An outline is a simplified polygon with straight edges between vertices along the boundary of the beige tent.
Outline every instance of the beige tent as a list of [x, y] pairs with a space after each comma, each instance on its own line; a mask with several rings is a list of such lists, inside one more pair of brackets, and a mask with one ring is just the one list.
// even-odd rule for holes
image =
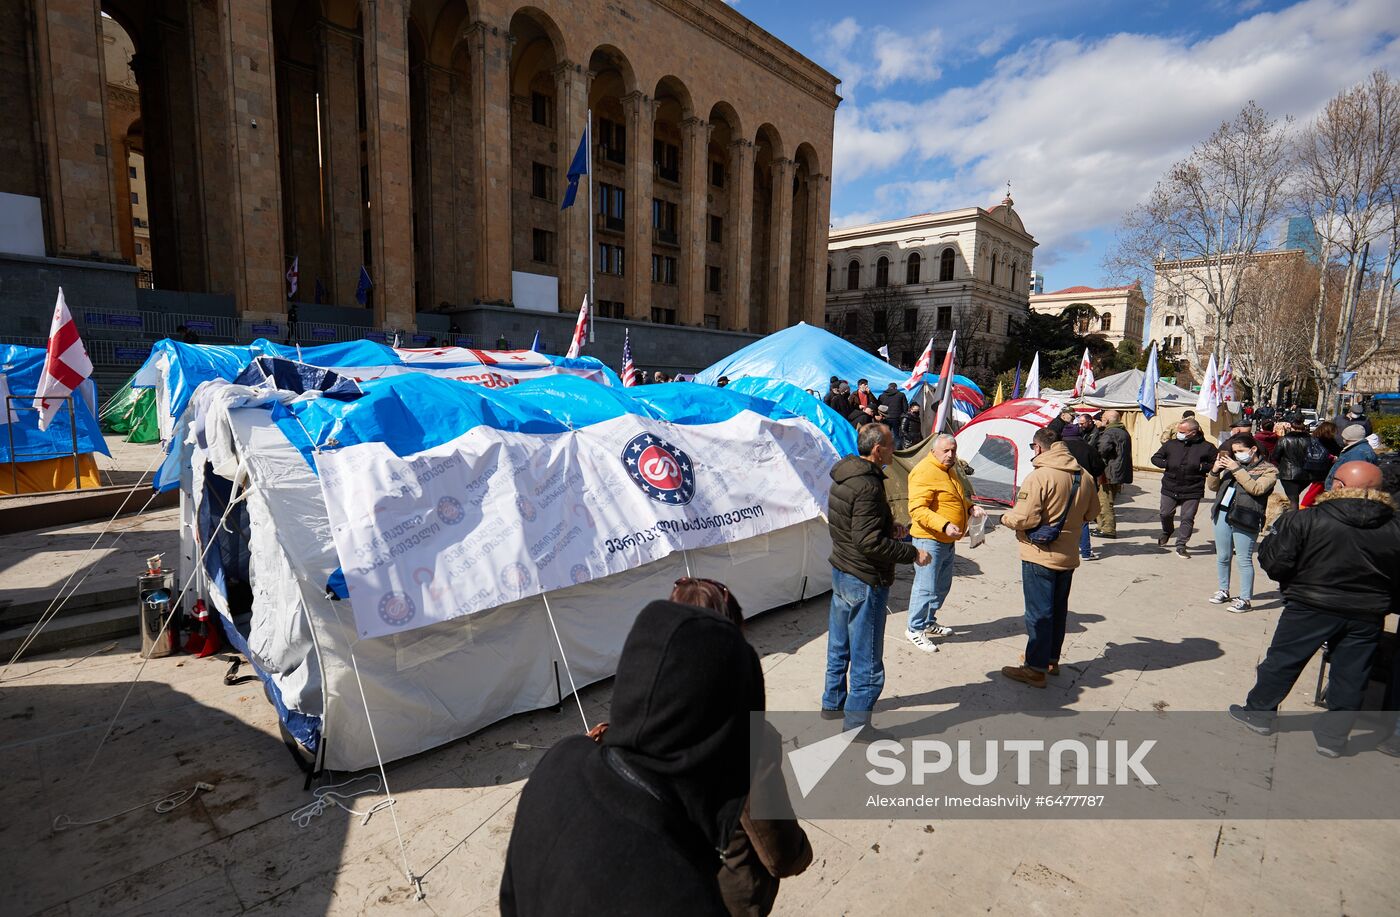
[[[1099, 380], [1094, 388], [1080, 398], [1071, 398], [1068, 393], [1043, 393], [1044, 397], [1057, 399], [1080, 408], [1115, 409], [1122, 412], [1124, 424], [1132, 437], [1134, 468], [1144, 470], [1155, 470], [1150, 458], [1160, 448], [1166, 431], [1173, 430], [1187, 410], [1196, 410], [1197, 394], [1159, 380], [1156, 391], [1157, 411], [1151, 419], [1146, 418], [1137, 399], [1145, 373], [1134, 369]], [[1214, 442], [1228, 429], [1232, 416], [1223, 405], [1215, 422], [1198, 412], [1197, 417], [1208, 440]]]

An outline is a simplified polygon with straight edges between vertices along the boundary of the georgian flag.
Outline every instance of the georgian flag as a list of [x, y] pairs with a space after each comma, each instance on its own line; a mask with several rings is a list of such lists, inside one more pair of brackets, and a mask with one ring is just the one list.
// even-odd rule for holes
[[72, 395], [92, 374], [93, 366], [83, 344], [60, 287], [58, 293], [47, 349], [45, 364], [36, 389], [33, 406], [39, 412], [38, 423], [40, 431], [45, 431], [59, 409], [62, 399]]
[[573, 337], [565, 356], [570, 359], [579, 357], [586, 337], [590, 306], [587, 295], [585, 295], [580, 308]]
[[909, 378], [902, 386], [907, 390], [912, 390], [928, 371], [932, 357], [933, 340], [932, 336], [914, 367]]
[[632, 387], [636, 385], [635, 368], [630, 349], [630, 332], [625, 332], [622, 368], [621, 373], [622, 383], [624, 387]]
[[1096, 380], [1093, 372], [1088, 348], [1086, 348], [1082, 357], [1074, 387], [1071, 394], [1076, 398], [1088, 393], [1096, 386]]
[[942, 432], [955, 398], [954, 389], [954, 368], [956, 345], [956, 329], [954, 331], [940, 369], [938, 392], [939, 404], [932, 432], [937, 433]]
[[1209, 358], [1202, 380], [1196, 408], [1197, 414], [1207, 416], [1213, 421], [1219, 420], [1219, 408], [1222, 401], [1220, 389], [1220, 381], [1213, 352]]
[[299, 256], [294, 256], [292, 263], [285, 276], [289, 285], [288, 300], [294, 298], [298, 290], [299, 272]]
[[1220, 396], [1222, 401], [1236, 401], [1237, 397], [1235, 388], [1230, 354], [1227, 352], [1224, 359], [1223, 367], [1220, 374]]

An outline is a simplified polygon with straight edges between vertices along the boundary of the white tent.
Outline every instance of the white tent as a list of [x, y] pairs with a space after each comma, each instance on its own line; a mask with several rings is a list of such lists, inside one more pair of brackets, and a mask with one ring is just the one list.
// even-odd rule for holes
[[[202, 384], [192, 398], [181, 484], [198, 536], [189, 556], [230, 638], [253, 662], [290, 735], [326, 767], [350, 771], [376, 762], [371, 722], [382, 760], [397, 759], [456, 739], [512, 714], [554, 705], [571, 690], [611, 676], [635, 614], [685, 574], [726, 582], [750, 615], [828, 590], [825, 489], [836, 451], [811, 422], [769, 402], [699, 386], [655, 386], [626, 393], [571, 376], [528, 382], [503, 392], [416, 374], [371, 382], [352, 401], [212, 380]], [[251, 596], [249, 609], [240, 606], [240, 590]]]
[[983, 411], [957, 432], [958, 456], [972, 467], [970, 478], [976, 498], [1010, 506], [1014, 503], [1019, 484], [1033, 471], [1030, 445], [1032, 436], [1057, 416], [1061, 404], [1056, 401], [1026, 398], [1008, 401]]

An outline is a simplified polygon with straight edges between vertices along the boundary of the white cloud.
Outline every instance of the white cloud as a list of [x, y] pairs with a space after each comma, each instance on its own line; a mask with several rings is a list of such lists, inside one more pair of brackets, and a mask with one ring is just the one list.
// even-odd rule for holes
[[876, 64], [872, 82], [878, 89], [899, 81], [932, 82], [942, 74], [937, 62], [937, 54], [942, 44], [942, 34], [937, 28], [920, 35], [907, 35], [882, 27], [873, 31], [871, 50]]
[[942, 206], [987, 205], [1002, 198], [1009, 178], [1021, 216], [1041, 244], [1038, 259], [1083, 243], [1080, 233], [1114, 225], [1126, 210], [1144, 198], [1167, 167], [1252, 98], [1273, 114], [1310, 119], [1332, 95], [1381, 66], [1400, 72], [1400, 46], [1393, 0], [1308, 0], [1280, 12], [1256, 14], [1218, 36], [1200, 39], [1122, 33], [1096, 40], [1035, 41], [1021, 46], [996, 62], [994, 74], [977, 85], [953, 89], [920, 102], [876, 100], [837, 114], [833, 178], [840, 186], [863, 174], [895, 170], [914, 175], [932, 169], [951, 177], [948, 188], [905, 178], [883, 184], [873, 193], [871, 212], [882, 219]]

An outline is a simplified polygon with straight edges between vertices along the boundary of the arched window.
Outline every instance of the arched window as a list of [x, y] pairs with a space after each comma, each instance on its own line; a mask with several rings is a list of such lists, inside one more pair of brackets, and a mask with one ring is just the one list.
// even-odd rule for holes
[[828, 262], [826, 270], [826, 291], [830, 292], [832, 288], [833, 269], [832, 264]]
[[848, 263], [847, 274], [847, 279], [846, 290], [855, 290], [859, 288], [860, 272], [860, 266], [859, 261], [854, 259]]
[[916, 284], [920, 282], [920, 277], [921, 259], [918, 253], [911, 253], [908, 258], [906, 272], [906, 284]]
[[1107, 332], [1111, 331], [1112, 325], [1112, 317], [1110, 313], [1105, 313], [1101, 316], [1100, 323], [1100, 330], [1103, 332]]
[[875, 286], [883, 288], [889, 286], [889, 258], [882, 256], [877, 260]]
[[990, 276], [989, 280], [990, 284], [995, 285], [997, 276], [997, 261], [999, 256], [994, 253], [991, 258], [990, 269]]
[[1010, 281], [1009, 286], [1012, 291], [1016, 290], [1018, 269], [1018, 262], [1013, 261], [1010, 270]]
[[940, 256], [940, 263], [939, 280], [942, 282], [952, 281], [954, 278], [955, 258], [954, 249], [950, 247], [945, 249]]

